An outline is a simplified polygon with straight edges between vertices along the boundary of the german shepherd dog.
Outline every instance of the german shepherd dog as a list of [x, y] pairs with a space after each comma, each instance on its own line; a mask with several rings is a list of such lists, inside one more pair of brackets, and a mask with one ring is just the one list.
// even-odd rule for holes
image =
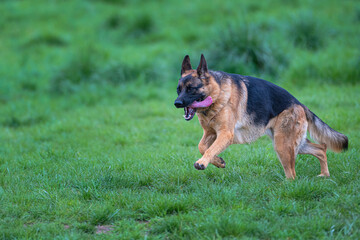
[[[345, 135], [334, 130], [325, 123], [292, 95], [284, 89], [267, 81], [253, 77], [209, 70], [204, 56], [202, 55], [197, 69], [192, 69], [188, 54], [183, 61], [181, 69], [181, 77], [178, 83], [177, 92], [178, 96], [174, 103], [177, 108], [184, 108], [185, 113], [184, 118], [188, 121], [192, 119], [196, 113], [203, 130], [203, 136], [198, 146], [200, 152], [203, 156], [193, 166], [199, 170], [205, 170], [209, 163], [221, 168], [225, 168], [225, 161], [218, 155], [230, 145], [235, 144], [251, 143], [261, 136], [266, 134], [272, 139], [275, 150], [285, 172], [286, 177], [292, 179], [296, 178], [295, 167], [295, 160], [298, 154], [310, 154], [319, 159], [321, 168], [321, 176], [329, 176], [326, 152], [329, 147], [332, 151], [339, 152], [348, 148], [348, 139]], [[312, 143], [307, 137], [307, 129], [311, 136], [317, 143]]]

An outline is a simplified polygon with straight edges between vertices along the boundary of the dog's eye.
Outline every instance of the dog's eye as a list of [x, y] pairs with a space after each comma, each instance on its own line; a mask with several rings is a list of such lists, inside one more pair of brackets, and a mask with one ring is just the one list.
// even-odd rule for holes
[[192, 88], [191, 87], [187, 87], [186, 90], [187, 93], [191, 92]]

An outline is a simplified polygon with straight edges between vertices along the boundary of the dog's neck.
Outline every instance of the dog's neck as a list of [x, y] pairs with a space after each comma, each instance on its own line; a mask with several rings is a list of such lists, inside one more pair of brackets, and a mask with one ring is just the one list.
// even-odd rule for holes
[[210, 83], [212, 86], [209, 94], [213, 100], [213, 104], [209, 107], [202, 110], [197, 111], [197, 115], [201, 124], [209, 124], [214, 117], [221, 111], [228, 102], [230, 98], [231, 94], [231, 82], [226, 79], [222, 79], [221, 85], [213, 76], [210, 79]]

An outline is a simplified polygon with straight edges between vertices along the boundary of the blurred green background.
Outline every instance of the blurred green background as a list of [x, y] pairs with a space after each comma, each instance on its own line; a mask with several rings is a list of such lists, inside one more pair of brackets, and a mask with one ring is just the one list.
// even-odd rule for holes
[[[89, 238], [98, 236], [104, 238], [198, 238], [314, 238], [359, 237], [359, 194], [356, 189], [359, 183], [359, 155], [360, 45], [360, 5], [358, 1], [308, 0], [243, 1], [107, 0], [28, 0], [1, 0], [0, 8], [0, 238]], [[183, 112], [173, 107], [182, 59], [189, 53], [194, 68], [198, 65], [201, 52], [205, 55], [210, 69], [260, 77], [284, 87], [331, 126], [349, 136], [351, 149], [345, 154], [329, 154], [330, 173], [335, 177], [325, 180], [314, 178], [320, 172], [317, 160], [308, 156], [300, 156], [297, 167], [298, 179], [293, 182], [285, 181], [282, 169], [267, 137], [251, 145], [231, 147], [223, 153], [228, 167], [224, 170], [210, 168], [203, 172], [195, 171], [192, 166], [199, 156], [197, 145], [203, 132], [196, 119], [186, 123], [182, 117]], [[111, 230], [106, 234], [100, 234], [98, 226], [107, 226]], [[319, 200], [329, 204], [325, 208]]]

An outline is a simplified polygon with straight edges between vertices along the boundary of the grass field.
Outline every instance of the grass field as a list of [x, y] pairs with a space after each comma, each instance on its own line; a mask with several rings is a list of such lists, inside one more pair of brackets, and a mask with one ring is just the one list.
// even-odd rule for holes
[[[37, 0], [31, 1], [5, 0], [0, 3], [0, 239], [208, 239], [360, 239], [360, 114], [360, 4], [356, 0], [338, 1], [221, 1], [141, 1], [119, 0], [55, 1]], [[260, 77], [284, 87], [332, 127], [349, 136], [349, 151], [339, 154], [328, 152], [330, 178], [318, 178], [320, 167], [318, 160], [308, 155], [298, 157], [296, 166], [297, 178], [293, 181], [286, 180], [270, 140], [266, 136], [251, 145], [233, 145], [221, 154], [227, 164], [225, 170], [210, 166], [204, 171], [197, 171], [192, 165], [200, 156], [197, 146], [203, 132], [196, 118], [187, 123], [183, 118], [183, 111], [173, 107], [182, 58], [188, 53], [196, 67], [201, 53], [205, 54], [210, 68]]]

